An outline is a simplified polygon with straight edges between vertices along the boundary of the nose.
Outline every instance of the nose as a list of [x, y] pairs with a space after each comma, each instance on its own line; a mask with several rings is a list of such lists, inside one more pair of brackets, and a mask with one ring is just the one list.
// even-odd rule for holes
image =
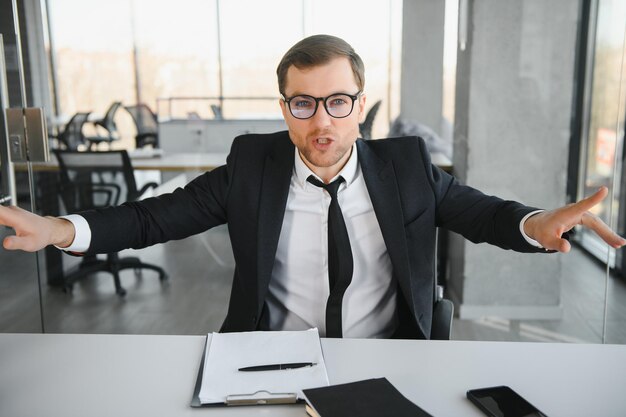
[[332, 116], [329, 115], [324, 104], [324, 99], [318, 99], [318, 105], [315, 113], [309, 120], [316, 125], [323, 126], [328, 126], [331, 122]]

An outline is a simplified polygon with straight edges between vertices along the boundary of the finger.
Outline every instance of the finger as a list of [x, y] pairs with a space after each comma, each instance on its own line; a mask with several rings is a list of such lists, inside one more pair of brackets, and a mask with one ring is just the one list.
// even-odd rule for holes
[[583, 199], [574, 204], [572, 207], [576, 208], [578, 211], [585, 212], [590, 210], [604, 199], [608, 194], [608, 188], [605, 186], [601, 186], [600, 189], [590, 196]]
[[6, 220], [11, 217], [11, 211], [9, 207], [3, 206], [0, 205], [0, 223], [5, 224], [6, 224]]
[[583, 214], [581, 223], [584, 226], [592, 230], [609, 245], [615, 248], [623, 247], [626, 243], [626, 239], [625, 239], [617, 234], [605, 223], [598, 217], [588, 212]]
[[20, 244], [20, 239], [16, 236], [8, 236], [4, 238], [3, 243], [3, 247], [8, 250], [14, 250], [21, 249]]
[[557, 248], [555, 249], [559, 252], [564, 253], [568, 253], [571, 249], [571, 245], [569, 241], [561, 238], [560, 240], [559, 238], [559, 244]]
[[20, 250], [28, 252], [35, 252], [45, 247], [32, 238], [13, 235], [11, 236], [7, 236], [3, 241], [3, 247], [8, 250]]
[[0, 206], [0, 224], [8, 226], [12, 226], [17, 222], [20, 211], [24, 211], [22, 209], [16, 206]]
[[566, 253], [570, 251], [571, 245], [567, 239], [562, 238], [559, 236], [555, 236], [547, 239], [543, 239], [543, 240], [538, 242], [547, 250], [551, 250]]

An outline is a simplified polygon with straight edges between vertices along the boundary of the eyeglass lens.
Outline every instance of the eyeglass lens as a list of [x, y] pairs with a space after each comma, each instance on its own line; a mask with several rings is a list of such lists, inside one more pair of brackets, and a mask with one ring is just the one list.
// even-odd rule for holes
[[[336, 94], [326, 98], [324, 101], [325, 107], [327, 111], [332, 117], [339, 118], [347, 117], [352, 111], [354, 102], [351, 96], [344, 94]], [[290, 99], [289, 104], [292, 115], [297, 118], [302, 119], [306, 119], [312, 117], [315, 113], [317, 105], [317, 101], [314, 97], [302, 95], [304, 96], [296, 96]]]

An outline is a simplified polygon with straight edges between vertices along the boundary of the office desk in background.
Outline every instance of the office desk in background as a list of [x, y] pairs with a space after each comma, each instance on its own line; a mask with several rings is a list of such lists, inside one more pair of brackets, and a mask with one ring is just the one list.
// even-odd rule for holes
[[[134, 170], [179, 171], [209, 171], [226, 163], [228, 152], [164, 152], [161, 156], [148, 157], [144, 156], [136, 157], [131, 150], [129, 153]], [[32, 163], [34, 172], [54, 172], [58, 171], [58, 163], [54, 154], [50, 154], [50, 162], [38, 162]], [[452, 164], [451, 160], [441, 153], [433, 153], [431, 156], [433, 164], [448, 172], [452, 172]], [[26, 171], [26, 163], [15, 163], [16, 170]]]
[[[501, 342], [424, 341], [343, 339], [322, 339], [322, 346], [331, 384], [385, 376], [406, 396], [436, 417], [479, 417], [483, 415], [465, 398], [466, 389], [497, 385], [510, 385], [551, 417], [601, 416], [610, 417], [626, 416], [626, 345], [550, 344]], [[191, 409], [189, 405], [205, 341], [203, 336], [0, 334], [0, 415], [13, 417], [32, 416], [64, 417], [133, 416], [236, 416], [306, 417], [303, 405]]]
[[[144, 155], [136, 157], [131, 150], [129, 153], [134, 170], [141, 170], [172, 171], [209, 171], [226, 163], [227, 153], [220, 152], [172, 153], [165, 153], [159, 156], [147, 157]], [[58, 163], [54, 154], [50, 154], [50, 162], [36, 162], [32, 163], [34, 172], [55, 172], [59, 170]], [[26, 163], [15, 163], [16, 170], [26, 171]]]

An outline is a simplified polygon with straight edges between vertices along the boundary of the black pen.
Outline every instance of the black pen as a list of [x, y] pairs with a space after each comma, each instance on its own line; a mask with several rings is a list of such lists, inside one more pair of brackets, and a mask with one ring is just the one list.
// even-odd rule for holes
[[305, 367], [310, 367], [316, 365], [316, 363], [308, 362], [301, 362], [299, 363], [291, 363], [273, 364], [253, 366], [239, 368], [238, 371], [248, 372], [259, 371], [284, 370], [302, 368]]

